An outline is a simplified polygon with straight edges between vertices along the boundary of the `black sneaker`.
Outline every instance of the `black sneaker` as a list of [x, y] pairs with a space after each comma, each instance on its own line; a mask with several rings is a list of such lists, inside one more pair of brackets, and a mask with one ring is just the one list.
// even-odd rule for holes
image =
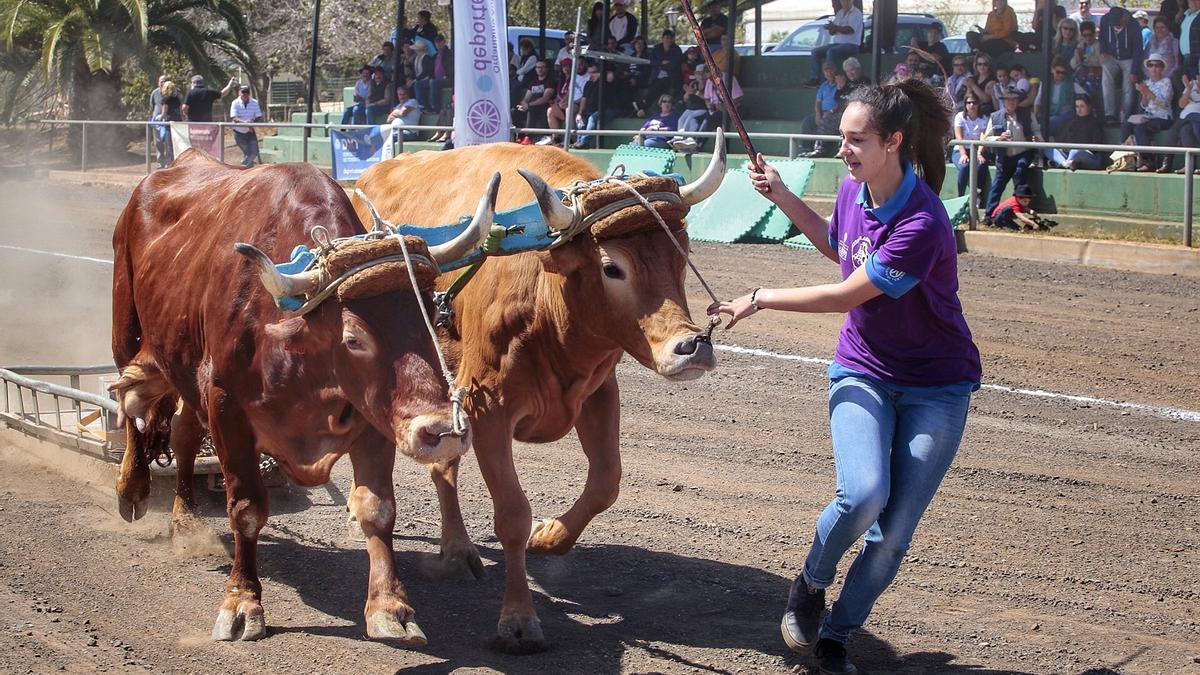
[[823, 675], [850, 675], [858, 672], [856, 668], [846, 657], [846, 650], [843, 643], [829, 638], [821, 638], [812, 653], [818, 658], [819, 672]]
[[802, 654], [810, 654], [817, 642], [821, 619], [825, 609], [825, 589], [810, 591], [802, 575], [796, 578], [791, 587], [787, 609], [781, 621], [781, 631], [785, 644], [792, 650]]

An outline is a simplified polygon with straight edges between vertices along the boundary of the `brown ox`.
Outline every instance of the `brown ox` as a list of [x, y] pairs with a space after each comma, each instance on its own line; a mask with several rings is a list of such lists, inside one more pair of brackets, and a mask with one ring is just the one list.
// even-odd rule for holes
[[[309, 228], [321, 224], [334, 239], [365, 232], [341, 187], [308, 165], [274, 165], [245, 170], [232, 168], [196, 151], [188, 151], [168, 170], [153, 173], [135, 189], [114, 232], [113, 354], [123, 374], [116, 385], [129, 441], [118, 484], [122, 515], [129, 519], [143, 515], [149, 488], [148, 462], [166, 443], [178, 399], [185, 405], [174, 424], [181, 484], [187, 482], [204, 425], [209, 430], [225, 476], [228, 512], [235, 542], [235, 556], [212, 638], [253, 640], [266, 635], [255, 545], [268, 515], [267, 495], [258, 468], [260, 452], [274, 457], [289, 478], [305, 487], [326, 483], [339, 456], [350, 454], [356, 486], [348, 501], [366, 535], [370, 567], [365, 613], [369, 636], [424, 645], [425, 641], [395, 570], [391, 546], [395, 511], [392, 475], [396, 449], [421, 462], [454, 461], [469, 448], [466, 434], [452, 434], [451, 405], [433, 344], [420, 316], [419, 302], [429, 303], [437, 264], [427, 258], [416, 271], [426, 279], [420, 300], [410, 287], [343, 302], [335, 295], [302, 317], [278, 310], [270, 294], [293, 295], [314, 290], [312, 275], [282, 276], [269, 260], [286, 260], [295, 245], [310, 242]], [[430, 258], [453, 259], [478, 243], [465, 237], [428, 251]], [[175, 517], [189, 509], [190, 485], [176, 498]], [[412, 237], [410, 246], [424, 254], [424, 242]]]
[[[525, 551], [562, 554], [570, 549], [590, 520], [617, 500], [621, 470], [619, 447], [619, 396], [615, 368], [624, 353], [672, 380], [694, 379], [717, 365], [712, 350], [690, 318], [683, 288], [686, 262], [650, 214], [645, 212], [645, 226], [625, 236], [595, 241], [588, 232], [551, 251], [490, 258], [454, 302], [455, 320], [446, 340], [459, 384], [471, 388], [470, 416], [476, 457], [494, 502], [495, 531], [505, 551], [506, 589], [498, 629], [498, 646], [510, 651], [531, 651], [546, 645], [526, 578]], [[440, 152], [422, 152], [378, 164], [363, 174], [357, 185], [390, 222], [433, 225], [460, 211], [470, 200], [462, 189], [499, 170], [503, 178], [497, 209], [514, 208], [534, 201], [533, 187], [546, 220], [562, 217], [563, 204], [545, 189], [601, 177], [591, 163], [556, 148], [497, 144]], [[575, 427], [590, 467], [583, 492], [566, 513], [531, 526], [531, 511], [513, 466], [512, 441], [550, 442], [561, 438]], [[442, 511], [441, 556], [446, 567], [482, 574], [482, 564], [464, 526], [457, 496], [458, 458], [430, 467]], [[724, 172], [723, 153], [697, 183], [680, 190], [694, 201], [713, 193]], [[353, 198], [361, 218], [370, 218], [365, 202]], [[522, 180], [518, 167], [545, 180]], [[456, 275], [447, 273], [438, 282], [445, 287]], [[686, 251], [686, 230], [675, 234]]]

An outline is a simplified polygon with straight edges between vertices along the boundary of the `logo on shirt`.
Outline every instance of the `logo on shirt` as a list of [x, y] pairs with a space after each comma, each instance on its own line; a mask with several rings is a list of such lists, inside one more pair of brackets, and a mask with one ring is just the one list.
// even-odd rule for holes
[[838, 256], [840, 261], [845, 261], [848, 255], [848, 246], [846, 240], [846, 233], [843, 233], [841, 238], [838, 244]]
[[905, 272], [889, 267], [883, 266], [886, 271], [885, 275], [888, 281], [897, 282], [905, 277]]
[[871, 244], [870, 239], [866, 236], [860, 236], [854, 240], [851, 246], [852, 256], [852, 261], [855, 267], [860, 267], [865, 263], [871, 252], [870, 248]]

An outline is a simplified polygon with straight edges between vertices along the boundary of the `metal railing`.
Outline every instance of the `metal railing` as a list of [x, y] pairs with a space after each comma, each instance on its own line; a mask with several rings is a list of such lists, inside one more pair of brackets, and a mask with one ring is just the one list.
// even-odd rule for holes
[[[1055, 142], [960, 140], [949, 141], [949, 147], [964, 145], [970, 146], [969, 193], [973, 197], [977, 191], [978, 147], [1007, 149], [1017, 147], [1040, 151], [1044, 149], [1077, 149], [1103, 153], [1126, 151], [1176, 155], [1184, 155], [1183, 244], [1193, 248], [1194, 198], [1194, 177], [1200, 148], [1165, 146], [1087, 145]], [[145, 126], [146, 131], [145, 169], [148, 175], [152, 170], [151, 154], [153, 126], [164, 122], [136, 121], [40, 120], [45, 125], [82, 125], [80, 171], [87, 171], [87, 129], [89, 125]], [[225, 129], [231, 127], [320, 129], [325, 131], [351, 129], [371, 129], [381, 125], [275, 122], [244, 123], [236, 122], [196, 122], [210, 126], [216, 125], [221, 139], [219, 159], [225, 161]], [[640, 131], [625, 129], [567, 129], [532, 128], [513, 128], [510, 135], [513, 140], [522, 135], [548, 135], [569, 137], [631, 137]], [[798, 157], [800, 143], [812, 141], [840, 143], [840, 136], [797, 133], [760, 132], [751, 134], [754, 140], [787, 140], [789, 158]], [[657, 137], [664, 135], [711, 139], [717, 137], [714, 131], [646, 132]], [[406, 125], [392, 128], [424, 132], [452, 132], [454, 127], [434, 125]], [[969, 229], [976, 230], [979, 220], [976, 199], [970, 200]], [[398, 153], [403, 153], [405, 140], [400, 132], [394, 135]], [[307, 148], [304, 153], [304, 161], [308, 161]]]
[[[108, 460], [118, 455], [124, 441], [114, 442], [109, 436], [115, 428], [118, 407], [116, 402], [104, 396], [79, 389], [82, 376], [115, 374], [118, 370], [112, 365], [91, 366], [32, 366], [0, 368], [0, 382], [3, 388], [3, 407], [0, 411], [0, 421], [29, 435]], [[68, 378], [69, 387], [35, 379], [30, 376], [54, 376]]]

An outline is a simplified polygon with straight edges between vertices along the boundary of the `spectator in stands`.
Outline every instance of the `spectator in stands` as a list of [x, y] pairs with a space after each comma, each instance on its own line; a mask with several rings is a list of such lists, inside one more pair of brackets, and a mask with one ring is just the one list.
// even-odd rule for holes
[[412, 50], [414, 54], [414, 80], [410, 88], [414, 93], [422, 111], [430, 113], [436, 112], [433, 96], [435, 58], [429, 54], [429, 48], [426, 42], [422, 40], [416, 40], [412, 45]]
[[684, 57], [683, 53], [675, 42], [675, 33], [669, 29], [663, 31], [660, 42], [652, 47], [649, 54], [649, 58], [651, 62], [651, 73], [648, 99], [666, 93], [674, 94], [683, 88], [683, 69]]
[[[979, 97], [972, 93], [964, 97], [964, 110], [956, 113], [953, 121], [954, 137], [959, 140], [978, 140], [982, 138], [988, 124], [988, 118], [980, 113]], [[958, 196], [963, 196], [969, 188], [970, 174], [970, 155], [972, 148], [966, 145], [958, 145], [951, 150], [952, 160], [958, 170]], [[976, 185], [977, 193], [971, 197], [978, 203], [992, 180], [983, 146], [976, 146], [974, 150], [977, 159], [976, 168]]]
[[430, 47], [433, 47], [438, 33], [438, 27], [433, 23], [430, 11], [426, 10], [419, 10], [417, 14], [416, 22], [411, 31], [410, 37], [415, 42], [417, 38], [428, 41]]
[[[849, 103], [850, 98], [857, 86], [850, 83], [843, 73], [835, 73], [836, 90], [834, 108], [822, 116], [821, 122], [816, 126], [816, 132], [823, 135], [836, 135], [840, 133], [840, 122]], [[812, 158], [833, 156], [839, 148], [837, 143], [832, 144], [817, 140], [812, 150], [806, 153], [800, 153], [802, 157]]]
[[1032, 82], [1024, 66], [1019, 63], [1012, 65], [1009, 69], [1009, 79], [1013, 86], [1023, 95], [1019, 107], [1019, 112], [1027, 116], [1030, 114], [1039, 99], [1039, 93], [1040, 83]]
[[556, 70], [560, 67], [563, 62], [569, 60], [573, 60], [573, 55], [575, 36], [573, 31], [568, 30], [564, 35], [564, 44], [557, 52], [554, 63]]
[[[800, 125], [800, 131], [804, 134], [816, 134], [819, 127], [825, 116], [832, 113], [837, 103], [837, 91], [838, 87], [836, 78], [837, 70], [836, 64], [830, 60], [823, 64], [822, 69], [825, 80], [817, 89], [813, 107], [813, 113], [803, 118]], [[807, 152], [815, 149], [815, 142], [804, 141], [803, 151]]]
[[632, 54], [633, 49], [632, 44], [634, 38], [638, 36], [638, 22], [636, 16], [626, 11], [624, 0], [612, 0], [612, 6], [613, 14], [608, 23], [609, 35], [616, 38], [620, 50], [626, 54]]
[[[1094, 113], [1088, 96], [1081, 94], [1075, 96], [1073, 103], [1073, 115], [1057, 132], [1055, 140], [1066, 143], [1095, 145], [1104, 144], [1104, 127], [1099, 117]], [[1078, 169], [1098, 170], [1104, 167], [1105, 160], [1103, 155], [1093, 151], [1076, 149], [1066, 150], [1053, 148], [1042, 151], [1051, 165], [1074, 171]]]
[[366, 124], [366, 102], [369, 96], [374, 69], [365, 64], [360, 70], [360, 79], [355, 82], [353, 96], [354, 103], [350, 106], [345, 108], [341, 121], [342, 125], [353, 124]]
[[728, 17], [721, 11], [722, 7], [720, 0], [710, 0], [706, 5], [707, 15], [700, 22], [701, 31], [711, 51], [720, 48], [721, 38], [726, 35], [728, 28]]
[[399, 130], [405, 140], [414, 140], [418, 134], [417, 130], [403, 127], [419, 126], [421, 111], [418, 101], [411, 96], [408, 88], [402, 85], [395, 89], [397, 103], [388, 115], [386, 121]]
[[685, 82], [695, 78], [695, 74], [699, 66], [703, 65], [702, 58], [700, 53], [698, 47], [692, 46], [687, 49], [684, 53], [685, 58], [683, 66], [683, 78]]
[[[688, 82], [684, 89], [683, 104], [684, 109], [680, 116], [679, 123], [680, 132], [697, 131], [707, 131], [710, 117], [707, 105], [702, 93], [706, 80], [706, 73], [702, 70], [697, 73], [698, 77]], [[688, 153], [694, 152], [701, 146], [694, 137], [676, 136], [669, 143], [672, 148], [679, 152]]]
[[382, 67], [384, 71], [385, 78], [390, 82], [394, 79], [394, 47], [392, 42], [388, 41], [381, 44], [381, 51], [367, 64], [373, 68]]
[[928, 81], [934, 74], [938, 72], [938, 65], [925, 59], [921, 54], [910, 49], [905, 56], [905, 64], [907, 65], [910, 75], [922, 80]]
[[593, 4], [592, 10], [587, 23], [587, 44], [594, 47], [597, 47], [604, 44], [605, 35], [607, 31], [604, 25], [604, 2], [598, 1]]
[[[232, 103], [229, 115], [232, 122], [252, 123], [262, 121], [264, 116], [257, 100], [251, 97], [251, 88], [247, 85], [240, 85], [238, 97]], [[234, 125], [232, 129], [235, 142], [243, 154], [242, 166], [249, 168], [259, 157], [259, 149], [256, 131], [253, 127]]]
[[1088, 96], [1092, 111], [1099, 119], [1104, 115], [1103, 107], [1102, 74], [1100, 66], [1086, 66], [1076, 71], [1075, 85], [1077, 91]]
[[[163, 81], [160, 87], [161, 95], [158, 108], [155, 112], [155, 117], [164, 122], [177, 122], [183, 120], [182, 111], [182, 99], [175, 83], [168, 79]], [[158, 126], [155, 140], [158, 157], [158, 168], [165, 168], [173, 162], [173, 147], [169, 123]]]
[[973, 50], [985, 52], [994, 58], [998, 58], [1002, 55], [1014, 51], [1017, 45], [1016, 37], [1017, 27], [1017, 22], [1015, 13], [1005, 0], [992, 0], [992, 10], [987, 16], [983, 32], [972, 31], [965, 33], [968, 44]]
[[205, 79], [200, 75], [194, 75], [191, 80], [192, 87], [186, 94], [182, 107], [182, 112], [189, 122], [213, 122], [212, 112], [214, 102], [228, 94], [236, 86], [237, 82], [235, 78], [231, 78], [225, 87], [219, 91], [205, 87]]
[[823, 28], [830, 36], [830, 43], [813, 48], [811, 56], [810, 75], [807, 86], [818, 86], [821, 64], [827, 60], [836, 61], [858, 53], [862, 40], [863, 24], [863, 12], [853, 4], [853, 0], [840, 0], [840, 8]]
[[979, 54], [975, 56], [975, 74], [966, 81], [968, 91], [976, 95], [980, 101], [981, 114], [988, 117], [997, 110], [992, 98], [992, 86], [995, 82], [995, 78], [991, 58], [985, 54]]
[[1076, 85], [1069, 75], [1068, 62], [1062, 56], [1058, 56], [1053, 59], [1051, 69], [1052, 77], [1049, 86], [1048, 96], [1049, 104], [1049, 135], [1056, 138], [1061, 128], [1075, 116]]
[[1103, 74], [1104, 106], [1107, 123], [1113, 125], [1124, 122], [1133, 104], [1134, 82], [1142, 72], [1141, 67], [1143, 55], [1140, 31], [1134, 26], [1129, 11], [1121, 7], [1112, 7], [1101, 20], [1099, 36]]
[[[1027, 121], [1018, 114], [1018, 108], [1022, 95], [1016, 88], [1011, 88], [1004, 93], [1003, 108], [990, 116], [983, 138], [989, 141], [1009, 141], [1016, 142], [1041, 140], [1041, 131], [1037, 120], [1031, 117]], [[1011, 179], [1018, 185], [1027, 184], [1026, 174], [1029, 166], [1035, 154], [1032, 149], [1020, 147], [994, 148], [994, 159], [997, 170], [989, 192], [986, 213], [991, 214], [999, 203], [1002, 194]]]
[[[712, 74], [705, 72], [706, 80], [703, 90], [703, 94], [710, 111], [710, 117], [715, 114], [719, 116], [724, 114], [724, 106], [717, 91], [717, 86]], [[743, 92], [736, 77], [721, 76], [734, 106], [739, 105]], [[703, 71], [708, 71], [703, 65], [697, 68]], [[717, 70], [718, 76], [721, 71]]]
[[720, 48], [712, 52], [713, 61], [716, 65], [719, 72], [724, 72], [731, 57], [733, 64], [732, 72], [735, 77], [740, 75], [741, 56], [736, 50], [731, 47], [730, 39], [727, 35], [721, 38]]
[[[599, 65], [592, 64], [587, 67], [588, 78], [578, 105], [579, 112], [576, 117], [576, 129], [594, 130], [598, 128], [600, 122], [599, 91], [601, 72]], [[591, 135], [581, 134], [570, 147], [577, 148], [584, 148], [591, 142]]]
[[1078, 43], [1078, 24], [1074, 19], [1066, 18], [1058, 22], [1057, 30], [1052, 42], [1052, 49], [1054, 56], [1065, 59], [1070, 69], [1070, 60], [1075, 54]]
[[[1139, 112], [1128, 117], [1122, 125], [1121, 136], [1124, 140], [1132, 133], [1138, 145], [1147, 146], [1152, 145], [1155, 134], [1170, 127], [1172, 123], [1172, 86], [1170, 80], [1163, 77], [1166, 61], [1160, 54], [1152, 54], [1144, 61], [1144, 66], [1150, 78], [1137, 83], [1136, 88], [1140, 95]], [[1146, 172], [1162, 169], [1162, 173], [1169, 172], [1171, 163], [1169, 158], [1161, 164], [1156, 164], [1157, 156], [1153, 153], [1140, 153], [1137, 171]]]
[[528, 82], [534, 75], [534, 71], [538, 61], [537, 57], [534, 52], [535, 48], [531, 39], [527, 38], [521, 38], [519, 42], [519, 52], [517, 59], [515, 75], [518, 87], [523, 88], [528, 86]]
[[[1007, 91], [1014, 86], [1010, 76], [1009, 66], [1000, 64], [995, 67], [995, 80], [990, 89], [990, 95], [993, 110], [999, 110], [1003, 108], [1003, 99]], [[1025, 92], [1021, 92], [1023, 98]]]
[[1091, 0], [1079, 0], [1078, 11], [1070, 15], [1070, 18], [1080, 24], [1086, 21], [1092, 22], [1094, 24], [1098, 24], [1099, 20], [1091, 11]]
[[448, 86], [453, 86], [454, 64], [454, 58], [453, 53], [446, 43], [445, 35], [440, 34], [435, 37], [435, 44], [437, 48], [437, 54], [434, 58], [434, 77], [430, 86], [429, 98], [432, 102], [434, 112], [440, 112], [442, 99], [441, 94], [442, 89]]
[[[540, 59], [535, 67], [534, 75], [525, 91], [523, 98], [515, 107], [513, 115], [513, 123], [519, 127], [536, 128], [548, 128], [547, 112], [557, 93], [557, 88], [548, 62]], [[518, 142], [527, 145], [532, 143], [532, 138], [528, 135], [523, 135]]]
[[[633, 89], [633, 106], [636, 116], [645, 118], [651, 100], [658, 100], [649, 98], [649, 93], [653, 68], [651, 64], [632, 63], [628, 65], [627, 71], [630, 83]], [[640, 36], [633, 39], [633, 51], [631, 56], [649, 61], [650, 54], [645, 40]]]
[[375, 66], [372, 75], [371, 87], [366, 102], [366, 110], [367, 124], [377, 124], [386, 117], [396, 101], [394, 84], [386, 76], [385, 69], [381, 66]]
[[1184, 16], [1184, 12], [1188, 4], [1186, 0], [1162, 0], [1159, 10], [1158, 15], [1163, 17], [1168, 21], [1168, 25], [1171, 32], [1177, 38], [1181, 38], [1180, 24]]
[[[1182, 77], [1182, 92], [1177, 103], [1181, 109], [1177, 120], [1172, 127], [1169, 141], [1170, 145], [1178, 147], [1200, 147], [1200, 79], [1193, 78], [1184, 73]], [[1172, 155], [1165, 155], [1164, 164], [1169, 170], [1174, 159]], [[1184, 168], [1179, 168], [1178, 173], [1184, 173]]]
[[[952, 69], [945, 85], [946, 94], [953, 104], [956, 112], [962, 112], [965, 108], [965, 99], [969, 90], [967, 83], [971, 76], [968, 71], [968, 55], [955, 55], [952, 64]], [[976, 110], [977, 114], [982, 111]]]
[[1076, 44], [1075, 51], [1070, 61], [1071, 68], [1077, 72], [1083, 67], [1101, 67], [1101, 56], [1098, 38], [1098, 29], [1095, 23], [1085, 21], [1079, 24], [1079, 40]]
[[1200, 76], [1200, 0], [1188, 0], [1187, 7], [1180, 20], [1180, 49], [1184, 72], [1193, 80]]
[[869, 79], [863, 75], [861, 63], [856, 57], [849, 57], [842, 62], [842, 70], [846, 75], [847, 81], [854, 89], [870, 84]]
[[[577, 81], [573, 93], [571, 89], [572, 79], [577, 77], [572, 60], [568, 58], [559, 64], [560, 73], [557, 79], [557, 90], [556, 95], [547, 110], [547, 127], [553, 129], [560, 129], [564, 127], [566, 119], [573, 119], [577, 112], [576, 104], [582, 94], [583, 87], [587, 79], [586, 68], [583, 68], [583, 82]], [[541, 145], [548, 145], [555, 144], [556, 138], [553, 133], [539, 140], [536, 144]], [[583, 66], [582, 58], [579, 65]]]
[[411, 90], [416, 80], [416, 70], [417, 52], [414, 50], [411, 42], [404, 42], [402, 50], [401, 66], [403, 69], [403, 73], [398, 75], [395, 79], [396, 86], [405, 86]]
[[935, 61], [929, 61], [927, 57], [922, 56], [933, 67], [928, 71], [933, 75], [941, 75], [943, 79], [947, 79], [952, 69], [952, 58], [946, 46], [942, 41], [942, 31], [937, 25], [931, 24], [926, 27], [925, 34], [925, 40], [916, 44], [921, 50], [933, 56]]
[[[632, 108], [635, 97], [635, 92], [630, 65], [611, 60], [601, 62], [604, 85], [604, 118], [627, 116]], [[611, 53], [622, 53], [621, 48], [614, 37], [610, 35], [607, 39], [607, 51]]]
[[1138, 25], [1142, 39], [1143, 50], [1146, 50], [1153, 34], [1153, 30], [1150, 26], [1149, 16], [1145, 10], [1138, 9], [1134, 12], [1133, 17]]
[[1181, 73], [1180, 62], [1180, 42], [1170, 31], [1170, 26], [1168, 20], [1160, 15], [1154, 19], [1152, 36], [1147, 44], [1146, 53], [1158, 53], [1166, 60], [1166, 67], [1163, 76], [1175, 83]]
[[679, 114], [674, 111], [674, 98], [669, 94], [662, 94], [658, 100], [659, 112], [651, 117], [642, 125], [641, 131], [646, 134], [640, 133], [634, 137], [634, 143], [650, 147], [663, 148], [669, 148], [670, 137], [666, 135], [650, 135], [651, 132], [676, 131], [679, 126]]

